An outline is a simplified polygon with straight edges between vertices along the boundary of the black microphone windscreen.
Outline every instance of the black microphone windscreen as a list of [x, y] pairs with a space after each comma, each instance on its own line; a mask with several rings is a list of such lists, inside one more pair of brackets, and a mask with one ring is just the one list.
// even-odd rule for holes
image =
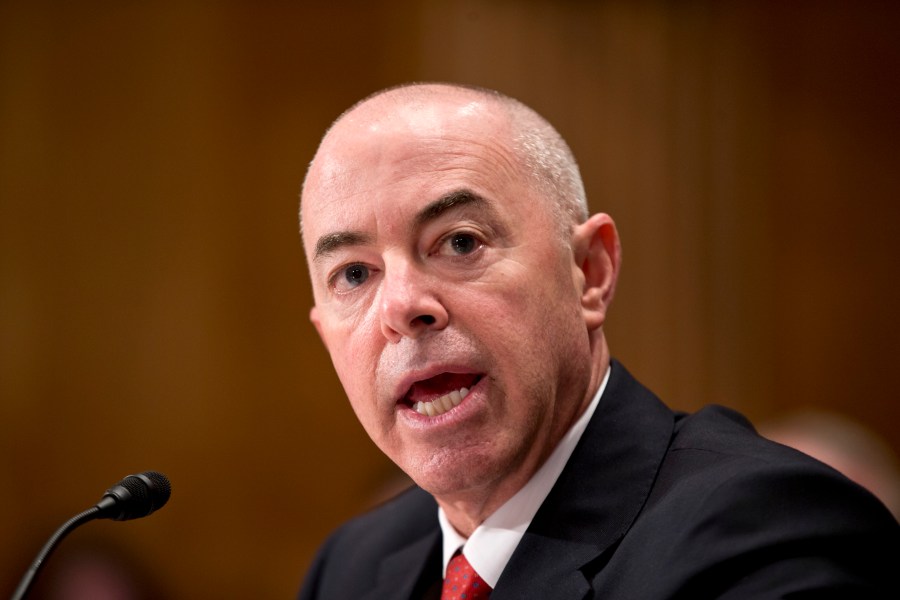
[[129, 520], [147, 516], [165, 505], [171, 494], [171, 484], [164, 474], [153, 471], [148, 471], [138, 474], [128, 476], [107, 491], [97, 506], [100, 510], [98, 518], [110, 518], [116, 520]]

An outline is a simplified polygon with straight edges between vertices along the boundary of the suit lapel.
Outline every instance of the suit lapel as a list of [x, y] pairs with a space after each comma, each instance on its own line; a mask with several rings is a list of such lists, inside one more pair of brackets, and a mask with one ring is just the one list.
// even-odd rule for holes
[[492, 599], [537, 597], [583, 598], [591, 592], [590, 578], [603, 567], [609, 554], [636, 518], [645, 502], [671, 439], [674, 426], [674, 414], [640, 384], [617, 362], [613, 362], [609, 383], [589, 424], [565, 468], [529, 527], [498, 582]]
[[435, 518], [436, 529], [412, 543], [384, 557], [380, 564], [376, 584], [369, 593], [359, 600], [412, 599], [414, 592], [418, 595], [424, 592], [423, 586], [427, 587], [430, 579], [440, 580], [440, 532]]

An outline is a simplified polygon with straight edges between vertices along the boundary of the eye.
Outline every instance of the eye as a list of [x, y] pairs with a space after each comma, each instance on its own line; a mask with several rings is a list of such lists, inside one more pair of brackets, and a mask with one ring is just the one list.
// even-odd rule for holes
[[343, 291], [357, 287], [362, 284], [368, 279], [370, 272], [367, 266], [360, 264], [352, 264], [337, 272], [333, 280], [333, 286], [339, 291]]
[[469, 254], [477, 250], [480, 244], [479, 240], [474, 235], [467, 233], [455, 233], [448, 237], [445, 242], [450, 248], [454, 254], [461, 255]]

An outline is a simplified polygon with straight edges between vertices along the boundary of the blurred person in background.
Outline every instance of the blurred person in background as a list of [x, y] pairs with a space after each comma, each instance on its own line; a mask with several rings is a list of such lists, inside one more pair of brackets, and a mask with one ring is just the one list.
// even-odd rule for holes
[[827, 411], [810, 408], [790, 413], [762, 424], [759, 428], [761, 434], [768, 438], [801, 451], [833, 467], [880, 498], [896, 518], [900, 518], [900, 470], [896, 456], [886, 442], [870, 429], [846, 416]]
[[172, 597], [147, 565], [128, 548], [100, 534], [88, 534], [83, 532], [56, 549], [47, 563], [41, 577], [37, 578], [27, 597], [30, 600], [161, 600]]

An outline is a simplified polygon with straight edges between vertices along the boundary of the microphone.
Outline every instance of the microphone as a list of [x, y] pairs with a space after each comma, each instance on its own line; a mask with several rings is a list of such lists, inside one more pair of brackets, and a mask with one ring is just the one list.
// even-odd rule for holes
[[141, 518], [151, 514], [166, 504], [171, 494], [170, 482], [163, 474], [153, 471], [148, 471], [143, 473], [128, 476], [114, 486], [108, 489], [102, 498], [95, 507], [100, 510], [95, 518], [107, 518], [120, 521]]
[[171, 484], [164, 474], [153, 471], [147, 471], [142, 473], [128, 476], [105, 492], [102, 498], [96, 505], [72, 518], [61, 526], [51, 537], [39, 553], [22, 579], [11, 600], [21, 600], [26, 597], [30, 587], [47, 558], [57, 545], [66, 535], [79, 526], [94, 519], [111, 519], [121, 521], [141, 518], [151, 514], [166, 504], [171, 494]]

